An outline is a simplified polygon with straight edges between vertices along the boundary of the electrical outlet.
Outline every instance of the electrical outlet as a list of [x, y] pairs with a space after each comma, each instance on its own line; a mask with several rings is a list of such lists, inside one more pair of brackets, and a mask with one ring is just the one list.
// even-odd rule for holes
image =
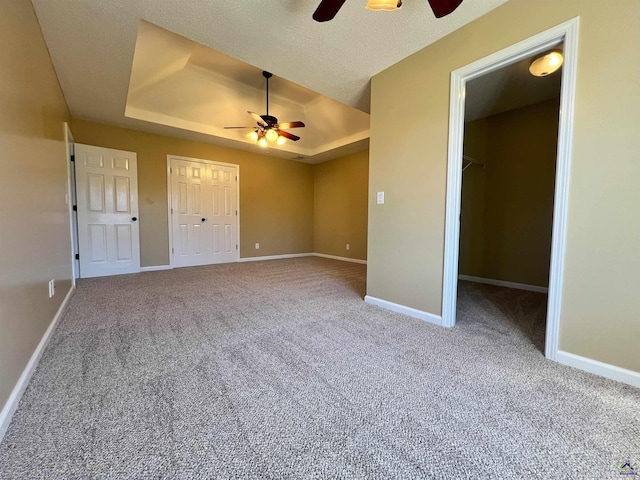
[[350, 249], [350, 245], [348, 242], [346, 245], [346, 250], [349, 251]]
[[256, 250], [260, 249], [260, 245], [259, 243], [255, 243], [255, 248]]
[[49, 298], [53, 297], [55, 294], [55, 279], [51, 279], [48, 284], [49, 292]]

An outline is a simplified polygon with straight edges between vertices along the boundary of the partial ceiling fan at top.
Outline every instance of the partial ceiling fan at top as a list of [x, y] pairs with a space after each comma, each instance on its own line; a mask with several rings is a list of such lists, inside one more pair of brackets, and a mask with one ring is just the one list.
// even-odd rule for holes
[[[319, 22], [325, 22], [333, 19], [345, 2], [347, 0], [322, 0], [320, 4], [313, 15], [313, 19]], [[432, 10], [436, 18], [440, 18], [451, 13], [461, 4], [463, 0], [428, 0]], [[381, 10], [386, 11], [399, 9], [402, 5], [402, 0], [368, 0], [366, 7], [371, 10]]]
[[269, 115], [269, 80], [272, 76], [271, 72], [263, 71], [262, 73], [266, 80], [266, 114], [260, 115], [251, 111], [247, 111], [253, 118], [256, 122], [256, 126], [242, 127], [244, 126], [227, 126], [223, 129], [255, 129], [249, 134], [250, 138], [258, 143], [262, 147], [267, 147], [269, 141], [276, 141], [278, 145], [282, 145], [286, 140], [297, 141], [301, 138], [283, 129], [299, 128], [306, 127], [302, 121], [287, 122], [279, 123], [276, 117]]

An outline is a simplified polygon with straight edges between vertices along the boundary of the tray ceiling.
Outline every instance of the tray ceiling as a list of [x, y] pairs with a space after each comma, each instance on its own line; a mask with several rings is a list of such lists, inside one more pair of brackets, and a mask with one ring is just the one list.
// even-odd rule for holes
[[[244, 111], [253, 109], [262, 114], [264, 99], [259, 98], [264, 80], [260, 75], [253, 81], [255, 71], [269, 70], [275, 78], [295, 84], [272, 82], [273, 94], [284, 104], [303, 105], [305, 115], [310, 115], [314, 92], [366, 114], [369, 109], [370, 77], [500, 5], [507, 0], [466, 0], [452, 15], [436, 20], [425, 0], [406, 0], [402, 9], [394, 12], [371, 12], [364, 8], [365, 2], [347, 1], [335, 20], [325, 23], [314, 22], [311, 17], [318, 0], [238, 0], [227, 2], [204, 0], [176, 0], [169, 2], [150, 0], [80, 0], [72, 2], [53, 2], [49, 0], [32, 1], [71, 113], [78, 118], [264, 153], [260, 148], [241, 139], [234, 139], [184, 123], [180, 125], [171, 122], [127, 117], [125, 113], [143, 105], [158, 114], [159, 92], [178, 80], [192, 82], [198, 75], [212, 78], [224, 71], [220, 82], [230, 81], [229, 89], [238, 88], [234, 97], [246, 96], [246, 102], [254, 105], [230, 103], [218, 99], [202, 107], [202, 111], [223, 111], [225, 119], [222, 126], [238, 124]], [[181, 70], [177, 70], [181, 58], [170, 59], [164, 66], [173, 74], [155, 70], [148, 83], [134, 81], [129, 89], [141, 20], [162, 28], [201, 46], [194, 49]], [[323, 106], [321, 114], [329, 118], [326, 122], [313, 121], [304, 131], [306, 144], [295, 148], [307, 149], [305, 153], [271, 150], [270, 154], [288, 158], [303, 155], [306, 162], [315, 163], [366, 147], [368, 140], [352, 136], [348, 128], [337, 144], [330, 132], [312, 132], [333, 122], [352, 125], [351, 119], [328, 113]], [[293, 113], [273, 111], [282, 120], [305, 120]], [[184, 114], [184, 106], [174, 106], [180, 113], [167, 114], [174, 119]], [[190, 114], [197, 116], [198, 107], [193, 105]]]

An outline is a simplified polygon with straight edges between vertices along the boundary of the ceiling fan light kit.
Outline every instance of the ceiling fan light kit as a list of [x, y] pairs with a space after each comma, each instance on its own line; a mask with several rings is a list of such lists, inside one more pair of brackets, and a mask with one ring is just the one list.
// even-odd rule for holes
[[256, 122], [256, 126], [248, 127], [223, 127], [226, 129], [254, 129], [247, 136], [261, 147], [266, 148], [270, 142], [275, 142], [279, 145], [283, 145], [287, 139], [293, 141], [297, 141], [301, 138], [283, 129], [300, 128], [305, 127], [305, 124], [301, 121], [279, 123], [276, 117], [269, 115], [269, 80], [272, 76], [271, 72], [263, 71], [262, 73], [266, 80], [266, 114], [262, 115], [249, 111], [248, 112]]
[[368, 0], [366, 7], [367, 9], [377, 11], [391, 11], [400, 9], [402, 5], [402, 0]]
[[[325, 22], [333, 19], [342, 7], [346, 0], [322, 0], [313, 14], [313, 19], [318, 22]], [[451, 13], [461, 4], [463, 0], [427, 0], [436, 18], [440, 18]], [[402, 5], [402, 0], [367, 0], [366, 9], [377, 11], [392, 11], [400, 9]]]

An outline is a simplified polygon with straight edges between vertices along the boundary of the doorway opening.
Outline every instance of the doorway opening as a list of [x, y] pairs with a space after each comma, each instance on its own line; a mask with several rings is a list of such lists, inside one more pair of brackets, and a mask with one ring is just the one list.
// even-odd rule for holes
[[77, 203], [75, 163], [75, 145], [73, 136], [67, 121], [64, 124], [64, 134], [66, 149], [67, 171], [67, 186], [66, 201], [69, 208], [70, 235], [71, 245], [71, 264], [72, 268], [71, 275], [73, 287], [76, 285], [76, 281], [80, 276], [78, 232]]
[[[544, 352], [544, 344], [552, 227], [561, 71], [542, 77], [533, 76], [528, 69], [537, 56], [532, 56], [467, 82], [466, 95], [461, 198], [458, 289], [456, 323], [480, 334], [484, 332], [500, 332]], [[556, 45], [553, 49], [562, 52], [562, 45]]]
[[450, 120], [446, 212], [442, 318], [444, 326], [453, 327], [456, 320], [460, 250], [460, 230], [463, 168], [467, 171], [489, 166], [490, 162], [485, 162], [470, 155], [464, 161], [464, 144], [466, 92], [472, 81], [552, 49], [562, 43], [564, 52], [564, 62], [561, 74], [557, 144], [557, 152], [555, 162], [555, 181], [553, 190], [552, 224], [545, 340], [545, 355], [554, 361], [557, 355], [564, 260], [569, 177], [577, 60], [578, 19], [576, 18], [455, 71], [451, 76]]

